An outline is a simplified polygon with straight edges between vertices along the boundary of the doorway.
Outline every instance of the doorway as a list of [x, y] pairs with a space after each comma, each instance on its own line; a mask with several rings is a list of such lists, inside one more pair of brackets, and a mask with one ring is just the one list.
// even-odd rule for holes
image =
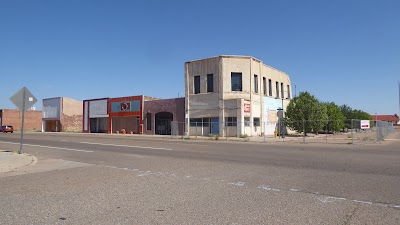
[[155, 129], [155, 134], [162, 135], [170, 135], [171, 133], [171, 123], [173, 120], [173, 114], [169, 112], [160, 112], [155, 114], [155, 125], [156, 131]]

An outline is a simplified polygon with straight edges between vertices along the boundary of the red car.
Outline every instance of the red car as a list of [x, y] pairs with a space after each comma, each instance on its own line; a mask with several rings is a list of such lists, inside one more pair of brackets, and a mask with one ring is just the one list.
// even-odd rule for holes
[[12, 134], [14, 130], [12, 126], [8, 125], [4, 126], [1, 126], [0, 128], [0, 132], [6, 133], [11, 132]]

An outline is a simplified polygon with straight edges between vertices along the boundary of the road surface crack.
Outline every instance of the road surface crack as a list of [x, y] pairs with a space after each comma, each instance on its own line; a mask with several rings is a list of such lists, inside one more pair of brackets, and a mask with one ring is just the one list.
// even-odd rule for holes
[[345, 218], [344, 225], [349, 225], [351, 223], [352, 219], [356, 212], [358, 208], [359, 207], [354, 207], [354, 208], [350, 213], [345, 215]]

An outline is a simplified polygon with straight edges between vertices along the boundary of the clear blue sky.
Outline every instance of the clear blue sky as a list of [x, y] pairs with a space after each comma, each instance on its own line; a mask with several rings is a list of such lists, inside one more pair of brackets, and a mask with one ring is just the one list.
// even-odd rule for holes
[[399, 113], [397, 82], [400, 78], [400, 0], [351, 0], [335, 1], [329, 0], [301, 1], [297, 0], [267, 1], [181, 1], [63, 0], [8, 0], [0, 0], [0, 108], [15, 108], [8, 98], [24, 85], [40, 100], [35, 106], [40, 109], [42, 98], [64, 96], [80, 100], [93, 98], [138, 95], [146, 95], [163, 98], [177, 97], [184, 94], [184, 62], [223, 54], [252, 56], [290, 75], [293, 87], [297, 85], [297, 92], [309, 91], [322, 101], [332, 101], [371, 113], [386, 114]]

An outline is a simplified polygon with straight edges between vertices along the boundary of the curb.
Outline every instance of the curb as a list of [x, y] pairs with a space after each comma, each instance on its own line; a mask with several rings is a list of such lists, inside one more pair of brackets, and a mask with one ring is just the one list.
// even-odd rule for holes
[[32, 160], [31, 163], [30, 163], [24, 166], [32, 166], [37, 164], [38, 160], [35, 156], [25, 153], [23, 153], [31, 157]]
[[18, 154], [17, 152], [5, 150], [0, 150], [0, 154], [1, 152], [5, 152], [12, 153], [14, 155], [23, 155], [23, 156], [28, 158], [28, 162], [24, 164], [21, 164], [18, 166], [15, 165], [10, 167], [8, 171], [2, 171], [1, 173], [5, 172], [6, 173], [14, 172], [16, 171], [23, 170], [23, 168], [30, 166], [36, 165], [38, 161], [38, 159], [34, 156], [30, 154], [26, 153]]

